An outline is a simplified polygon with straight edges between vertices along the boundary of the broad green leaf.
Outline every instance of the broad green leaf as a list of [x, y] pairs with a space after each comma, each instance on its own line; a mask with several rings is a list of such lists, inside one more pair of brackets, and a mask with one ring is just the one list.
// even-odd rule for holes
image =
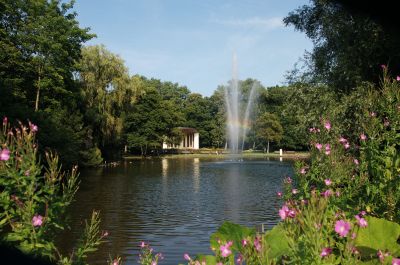
[[383, 219], [372, 217], [366, 217], [367, 223], [368, 221], [368, 226], [364, 228], [360, 228], [358, 232], [357, 237], [355, 241], [355, 245], [360, 252], [362, 256], [367, 257], [371, 255], [375, 256], [378, 250], [387, 251], [393, 254], [398, 255], [400, 252], [400, 245], [396, 242], [399, 238], [400, 234], [400, 225], [396, 223]]
[[264, 238], [265, 245], [269, 247], [268, 254], [269, 259], [277, 259], [281, 257], [283, 255], [288, 252], [289, 248], [288, 242], [285, 233], [283, 226], [279, 224], [275, 226], [274, 225], [273, 229], [267, 232]]

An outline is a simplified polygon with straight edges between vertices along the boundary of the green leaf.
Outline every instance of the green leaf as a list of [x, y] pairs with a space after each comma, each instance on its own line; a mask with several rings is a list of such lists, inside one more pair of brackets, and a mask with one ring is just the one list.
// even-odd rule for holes
[[365, 228], [360, 228], [358, 232], [357, 237], [355, 241], [355, 246], [360, 252], [363, 257], [376, 256], [377, 250], [388, 251], [392, 254], [396, 255], [400, 254], [400, 245], [396, 242], [399, 238], [400, 234], [400, 225], [394, 222], [383, 219], [372, 217], [365, 217], [369, 225]]
[[269, 259], [277, 259], [279, 258], [283, 255], [288, 252], [289, 248], [288, 242], [285, 233], [284, 229], [282, 224], [279, 224], [275, 226], [274, 225], [273, 229], [267, 232], [264, 238], [265, 245], [268, 246], [268, 255]]
[[5, 241], [22, 241], [24, 238], [25, 237], [21, 235], [16, 233], [10, 233], [5, 236]]
[[254, 236], [255, 234], [255, 229], [248, 228], [240, 225], [229, 222], [224, 222], [219, 228], [216, 232], [211, 235], [210, 243], [212, 249], [218, 249], [220, 244], [219, 245], [217, 241], [219, 240], [223, 242], [233, 241], [232, 251], [238, 251], [242, 248], [241, 241], [245, 238], [249, 236]]

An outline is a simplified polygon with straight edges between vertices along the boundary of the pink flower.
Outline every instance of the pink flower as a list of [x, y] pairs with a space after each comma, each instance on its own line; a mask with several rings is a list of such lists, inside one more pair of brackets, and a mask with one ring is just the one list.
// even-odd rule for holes
[[390, 254], [386, 252], [387, 253], [385, 253], [380, 250], [378, 250], [377, 255], [381, 263], [383, 263], [385, 259], [385, 257], [386, 257]]
[[293, 218], [296, 216], [296, 211], [292, 209], [290, 209], [286, 206], [288, 205], [283, 205], [281, 209], [279, 211], [279, 216], [280, 216], [282, 220], [284, 220], [288, 217]]
[[112, 264], [115, 265], [119, 265], [119, 261], [116, 259], [115, 258]]
[[370, 112], [370, 116], [373, 117], [377, 116], [376, 115], [376, 112]]
[[288, 217], [289, 209], [286, 205], [283, 205], [281, 209], [279, 211], [279, 216], [280, 216], [282, 220], [284, 220]]
[[29, 122], [29, 126], [31, 131], [33, 132], [37, 132], [38, 130], [38, 126], [34, 124]]
[[328, 131], [331, 129], [331, 123], [329, 121], [325, 121], [324, 126]]
[[291, 177], [287, 177], [284, 179], [284, 183], [291, 184], [292, 182], [292, 181]]
[[157, 265], [157, 262], [156, 261], [152, 261], [151, 265]]
[[297, 194], [298, 192], [298, 190], [296, 189], [292, 189], [292, 194]]
[[355, 215], [355, 217], [357, 220], [357, 224], [361, 227], [367, 227], [368, 225], [367, 221], [363, 218], [358, 215]]
[[348, 140], [343, 137], [342, 136], [339, 140], [340, 143], [344, 144], [348, 142]]
[[5, 148], [6, 149], [2, 149], [0, 152], [0, 161], [7, 161], [10, 157], [10, 152], [9, 150]]
[[38, 130], [38, 129], [37, 125], [32, 125], [31, 129], [33, 132], [37, 132]]
[[337, 232], [338, 233], [340, 237], [345, 237], [348, 233], [349, 232], [351, 227], [350, 228], [350, 223], [347, 222], [343, 220], [337, 220], [335, 224], [335, 232]]
[[289, 210], [288, 215], [288, 217], [293, 218], [296, 216], [296, 211], [292, 210]]
[[301, 199], [301, 204], [306, 205], [308, 204], [308, 201], [304, 199]]
[[366, 210], [365, 212], [364, 210], [360, 212], [361, 217], [362, 216], [366, 215]]
[[325, 154], [328, 155], [330, 154], [331, 150], [330, 144], [325, 144]]
[[384, 70], [388, 67], [384, 64], [381, 64], [380, 67]]
[[349, 149], [350, 148], [350, 144], [349, 143], [345, 143], [344, 146], [345, 149]]
[[331, 179], [325, 179], [324, 181], [326, 186], [330, 186], [332, 183]]
[[40, 215], [35, 215], [32, 219], [32, 225], [36, 227], [37, 226], [41, 226], [43, 222], [43, 217]]
[[260, 252], [261, 250], [261, 241], [260, 237], [257, 236], [254, 241], [254, 245], [256, 249], [257, 252]]
[[307, 171], [306, 167], [302, 167], [300, 170], [300, 174], [304, 174], [302, 175], [306, 174], [306, 169]]
[[323, 248], [321, 252], [320, 256], [323, 257], [327, 256], [332, 253], [332, 249], [330, 248]]
[[325, 198], [327, 198], [331, 196], [332, 196], [333, 193], [332, 190], [329, 189], [322, 193], [322, 194]]
[[359, 163], [358, 159], [354, 159], [354, 163], [355, 165], [359, 165]]
[[[393, 258], [392, 261], [392, 265], [400, 265], [400, 259], [396, 258]], [[396, 78], [399, 78], [400, 80], [399, 76]], [[398, 81], [400, 81], [399, 79]]]
[[238, 258], [236, 260], [237, 264], [241, 264], [243, 261], [243, 256], [239, 254]]
[[183, 257], [184, 257], [185, 260], [190, 261], [191, 260], [191, 256], [190, 258], [189, 254], [185, 253]]
[[5, 116], [3, 119], [3, 126], [5, 126], [7, 124], [8, 120], [7, 116], [6, 118]]
[[145, 248], [146, 246], [145, 242], [143, 240], [140, 245], [141, 248]]
[[234, 242], [230, 241], [224, 245], [222, 245], [220, 246], [221, 256], [223, 257], [227, 257], [232, 254], [232, 250], [231, 252], [230, 248], [233, 243]]
[[357, 255], [360, 254], [357, 248], [353, 246], [351, 250], [353, 254]]
[[360, 136], [360, 138], [363, 142], [364, 141], [368, 138], [367, 137], [363, 132]]
[[248, 243], [247, 240], [243, 239], [242, 242], [241, 242], [243, 247], [247, 246]]
[[400, 81], [400, 76], [396, 76], [396, 80], [399, 81]]
[[283, 193], [282, 195], [282, 192], [277, 192], [277, 195], [278, 197], [282, 197]]
[[316, 143], [315, 146], [319, 151], [321, 150], [323, 145], [319, 143]]

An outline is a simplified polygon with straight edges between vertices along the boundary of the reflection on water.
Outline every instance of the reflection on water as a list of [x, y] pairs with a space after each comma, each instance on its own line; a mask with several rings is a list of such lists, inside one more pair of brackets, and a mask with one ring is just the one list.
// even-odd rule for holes
[[193, 180], [194, 192], [197, 193], [199, 192], [200, 184], [200, 159], [198, 158], [194, 158], [193, 161]]
[[260, 160], [229, 161], [205, 160], [197, 158], [183, 159], [163, 158], [159, 159], [138, 160], [123, 163], [119, 166], [111, 168], [99, 168], [81, 172], [82, 183], [75, 202], [70, 209], [72, 231], [67, 231], [61, 239], [64, 249], [70, 249], [76, 239], [81, 233], [83, 219], [89, 217], [92, 209], [100, 210], [102, 219], [102, 229], [109, 231], [110, 236], [97, 253], [90, 257], [90, 264], [105, 264], [109, 256], [121, 255], [124, 259], [124, 264], [137, 264], [140, 241], [150, 242], [156, 252], [162, 252], [166, 258], [160, 264], [174, 264], [183, 263], [183, 254], [209, 253], [209, 236], [226, 220], [253, 227], [262, 223], [269, 227], [277, 223], [278, 219], [277, 211], [280, 203], [275, 194], [281, 189], [281, 181], [284, 176], [292, 175], [292, 165], [287, 162]]
[[163, 158], [161, 161], [162, 169], [162, 175], [165, 179], [167, 177], [168, 169], [168, 160], [167, 158]]

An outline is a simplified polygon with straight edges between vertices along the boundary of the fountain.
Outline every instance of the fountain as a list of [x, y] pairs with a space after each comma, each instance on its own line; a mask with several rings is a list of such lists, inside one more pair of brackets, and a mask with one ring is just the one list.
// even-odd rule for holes
[[245, 139], [249, 126], [249, 118], [252, 110], [257, 84], [253, 83], [248, 99], [246, 107], [242, 106], [243, 103], [241, 90], [239, 86], [238, 74], [237, 69], [237, 61], [236, 54], [233, 55], [232, 74], [232, 79], [229, 85], [224, 89], [227, 118], [227, 137], [228, 137], [230, 153], [233, 154], [239, 154], [243, 151]]

